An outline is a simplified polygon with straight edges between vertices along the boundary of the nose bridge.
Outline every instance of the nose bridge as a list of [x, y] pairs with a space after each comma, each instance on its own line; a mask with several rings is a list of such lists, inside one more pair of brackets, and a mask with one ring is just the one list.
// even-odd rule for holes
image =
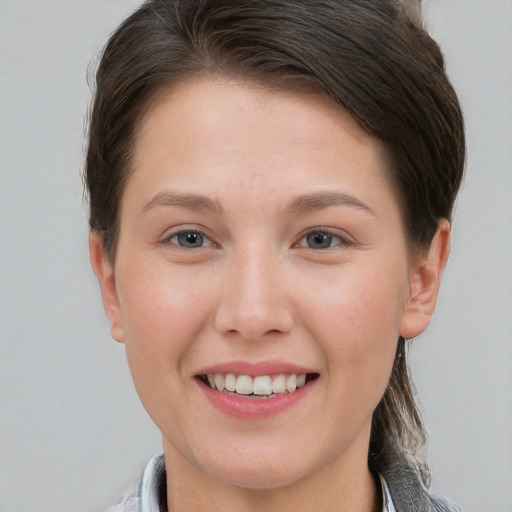
[[233, 332], [238, 332], [243, 338], [255, 340], [271, 332], [287, 332], [291, 329], [293, 318], [291, 310], [291, 305], [287, 299], [287, 292], [281, 257], [264, 244], [253, 244], [234, 252], [226, 268], [222, 286], [221, 298], [215, 317], [216, 328], [222, 333]]

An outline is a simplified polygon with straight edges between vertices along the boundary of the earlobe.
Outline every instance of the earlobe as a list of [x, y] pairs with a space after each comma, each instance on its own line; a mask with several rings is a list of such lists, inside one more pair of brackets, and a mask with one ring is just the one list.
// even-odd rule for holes
[[93, 269], [98, 279], [100, 287], [105, 311], [109, 319], [111, 328], [111, 333], [114, 340], [120, 343], [124, 343], [124, 333], [121, 310], [116, 285], [115, 275], [113, 266], [105, 250], [104, 244], [101, 235], [96, 231], [92, 231], [89, 238], [90, 258]]
[[451, 238], [451, 227], [448, 220], [442, 219], [439, 223], [436, 233], [426, 254], [420, 257], [411, 268], [410, 275], [410, 292], [401, 325], [400, 334], [403, 338], [410, 339], [416, 337], [426, 329], [434, 313], [443, 273], [449, 257]]

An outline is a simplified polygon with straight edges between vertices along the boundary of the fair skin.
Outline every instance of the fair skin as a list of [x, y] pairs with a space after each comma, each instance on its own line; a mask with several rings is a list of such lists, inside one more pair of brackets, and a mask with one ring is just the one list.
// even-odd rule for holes
[[[372, 413], [383, 394], [390, 376], [398, 336], [413, 338], [426, 328], [434, 309], [440, 281], [449, 251], [450, 225], [442, 220], [430, 248], [411, 259], [396, 197], [387, 180], [382, 144], [365, 134], [348, 114], [321, 96], [270, 91], [245, 83], [204, 77], [178, 86], [150, 111], [138, 135], [132, 175], [120, 204], [120, 233], [114, 262], [105, 254], [99, 234], [92, 232], [90, 242], [92, 266], [98, 276], [114, 339], [125, 344], [134, 383], [145, 407], [162, 432], [167, 467], [169, 509], [175, 511], [378, 511], [382, 504], [366, 462]], [[298, 391], [272, 392], [268, 399], [212, 389], [205, 374], [224, 379], [230, 373], [274, 382], [279, 375], [308, 375]]]

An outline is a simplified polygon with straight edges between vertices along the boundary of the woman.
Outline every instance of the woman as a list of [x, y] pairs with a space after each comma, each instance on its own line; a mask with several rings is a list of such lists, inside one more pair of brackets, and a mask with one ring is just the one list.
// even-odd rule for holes
[[86, 174], [90, 203], [90, 251], [114, 339], [125, 345], [134, 382], [143, 404], [163, 435], [163, 454], [149, 462], [143, 478], [113, 510], [147, 511], [238, 510], [407, 511], [456, 510], [441, 499], [428, 495], [429, 472], [421, 456], [425, 435], [408, 374], [405, 343], [425, 330], [431, 317], [449, 252], [451, 211], [462, 178], [465, 153], [463, 122], [458, 100], [446, 76], [440, 49], [416, 21], [414, 4], [392, 0], [306, 1], [153, 0], [145, 3], [119, 27], [106, 46], [97, 74], [97, 90], [91, 115]]

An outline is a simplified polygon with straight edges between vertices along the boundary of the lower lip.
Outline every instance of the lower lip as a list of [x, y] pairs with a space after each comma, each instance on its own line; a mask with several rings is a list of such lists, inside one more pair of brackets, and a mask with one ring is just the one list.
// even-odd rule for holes
[[295, 406], [309, 394], [316, 381], [309, 381], [304, 387], [303, 387], [292, 393], [282, 394], [277, 395], [271, 398], [244, 398], [235, 396], [212, 389], [202, 382], [198, 383], [202, 391], [213, 405], [222, 412], [240, 419], [251, 420], [264, 419], [281, 413]]

